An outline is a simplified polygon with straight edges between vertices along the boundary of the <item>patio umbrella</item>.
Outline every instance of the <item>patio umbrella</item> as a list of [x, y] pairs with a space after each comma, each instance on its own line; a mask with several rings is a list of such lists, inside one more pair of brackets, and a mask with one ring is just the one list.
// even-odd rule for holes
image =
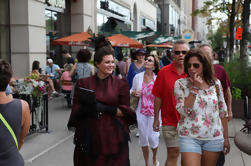
[[118, 47], [133, 48], [143, 48], [143, 45], [137, 41], [121, 34], [115, 34], [115, 35], [108, 37], [108, 39], [111, 43], [113, 47]]
[[58, 39], [57, 39], [52, 42], [57, 45], [75, 46], [89, 46], [90, 40], [88, 39], [92, 36], [87, 32], [82, 32], [80, 33], [79, 33], [68, 36]]
[[148, 45], [143, 46], [146, 47], [152, 47], [165, 48], [171, 48], [174, 47], [170, 44], [159, 44], [161, 45], [154, 44], [150, 44]]

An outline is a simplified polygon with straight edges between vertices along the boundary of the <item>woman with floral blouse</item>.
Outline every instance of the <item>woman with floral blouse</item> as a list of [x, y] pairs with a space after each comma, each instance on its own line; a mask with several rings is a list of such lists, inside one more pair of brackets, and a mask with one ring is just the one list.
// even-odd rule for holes
[[220, 81], [214, 77], [214, 72], [212, 62], [206, 53], [199, 49], [191, 49], [187, 54], [184, 60], [184, 69], [188, 77], [177, 80], [175, 83], [174, 93], [176, 101], [176, 107], [180, 115], [180, 120], [177, 128], [179, 135], [179, 140], [181, 156], [181, 161], [183, 166], [198, 166], [202, 165], [211, 166], [215, 166], [220, 151], [223, 151], [226, 155], [230, 150], [230, 146], [228, 138], [227, 109], [223, 95], [222, 87]]

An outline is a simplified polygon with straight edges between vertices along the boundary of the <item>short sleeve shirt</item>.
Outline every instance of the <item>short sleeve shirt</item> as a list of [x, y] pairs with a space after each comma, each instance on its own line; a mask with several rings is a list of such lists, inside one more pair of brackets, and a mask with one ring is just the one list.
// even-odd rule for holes
[[179, 75], [174, 66], [174, 63], [171, 63], [160, 70], [157, 76], [152, 92], [153, 95], [162, 99], [161, 112], [162, 125], [168, 126], [172, 126], [177, 127], [178, 122], [180, 118], [179, 114], [176, 109], [176, 105], [174, 95], [174, 85], [176, 80], [181, 78], [185, 78], [187, 75], [184, 73], [180, 75]]
[[230, 81], [228, 77], [224, 68], [222, 68], [224, 67], [218, 64], [214, 64], [215, 75], [217, 79], [218, 78], [220, 81], [224, 92], [231, 84]]
[[48, 66], [46, 66], [45, 70], [46, 74], [53, 75], [55, 76], [50, 78], [52, 79], [59, 79], [59, 74], [56, 70], [61, 68], [56, 64], [53, 64], [52, 68], [51, 68]]

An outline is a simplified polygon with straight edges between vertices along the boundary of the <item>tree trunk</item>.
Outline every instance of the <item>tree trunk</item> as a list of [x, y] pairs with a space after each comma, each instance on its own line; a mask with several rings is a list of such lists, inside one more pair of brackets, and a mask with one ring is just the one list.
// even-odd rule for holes
[[231, 60], [233, 56], [234, 44], [234, 31], [235, 15], [235, 11], [236, 1], [234, 0], [232, 0], [232, 6], [230, 15], [229, 28], [230, 35], [229, 46], [229, 54], [230, 60]]
[[240, 57], [241, 59], [247, 57], [248, 42], [249, 30], [249, 25], [250, 9], [250, 2], [251, 0], [244, 0], [243, 6], [242, 19], [243, 31], [242, 35], [242, 39], [240, 43]]

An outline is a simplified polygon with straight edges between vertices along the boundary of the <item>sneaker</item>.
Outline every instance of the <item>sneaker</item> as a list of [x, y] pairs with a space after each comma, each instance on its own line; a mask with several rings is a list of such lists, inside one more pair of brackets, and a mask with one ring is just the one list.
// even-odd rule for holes
[[156, 161], [155, 165], [154, 163], [153, 166], [159, 166], [159, 161]]
[[58, 92], [54, 91], [53, 90], [52, 95], [57, 97], [59, 95]]
[[139, 132], [137, 132], [136, 135], [136, 137], [139, 137]]

